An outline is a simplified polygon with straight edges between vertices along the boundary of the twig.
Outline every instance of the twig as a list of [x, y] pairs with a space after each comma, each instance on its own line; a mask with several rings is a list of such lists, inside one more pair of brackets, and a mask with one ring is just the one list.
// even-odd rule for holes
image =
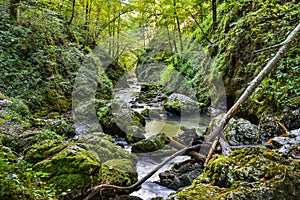
[[165, 165], [170, 161], [176, 157], [185, 153], [186, 151], [195, 149], [200, 147], [200, 145], [193, 145], [195, 146], [187, 147], [186, 147], [175, 153], [171, 156], [169, 157], [156, 167], [144, 177], [137, 182], [130, 186], [119, 186], [108, 184], [102, 184], [94, 187], [90, 189], [91, 193], [86, 197], [85, 196], [84, 200], [88, 200], [92, 198], [100, 191], [102, 191], [102, 189], [113, 189], [117, 191], [117, 192], [124, 191], [129, 192], [127, 193], [134, 191], [142, 184], [154, 174], [161, 168]]
[[258, 50], [253, 51], [253, 53], [257, 53], [268, 50], [274, 48], [281, 46], [285, 44], [285, 42], [281, 42], [281, 43], [273, 45], [274, 46], [271, 46]]
[[204, 31], [201, 27], [194, 15], [188, 10], [186, 9], [184, 10], [188, 11], [191, 16], [199, 28], [203, 34], [204, 38], [212, 45], [213, 44], [209, 39]]
[[213, 154], [216, 149], [219, 139], [219, 137], [216, 137], [212, 145], [208, 154], [204, 163], [204, 166], [206, 166], [211, 158]]
[[276, 120], [276, 121], [281, 128], [286, 132], [284, 133], [288, 133], [289, 131], [288, 130], [283, 123], [282, 123], [278, 120]]

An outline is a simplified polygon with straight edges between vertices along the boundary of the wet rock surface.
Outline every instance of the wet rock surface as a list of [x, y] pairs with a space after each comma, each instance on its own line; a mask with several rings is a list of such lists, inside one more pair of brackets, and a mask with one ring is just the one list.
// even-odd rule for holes
[[135, 142], [145, 138], [144, 135], [145, 132], [144, 127], [146, 122], [144, 116], [138, 112], [133, 110], [126, 105], [128, 104], [122, 103], [118, 103], [112, 105], [110, 104], [102, 108], [98, 113], [99, 121], [101, 123], [104, 132], [110, 135], [117, 136], [125, 138], [130, 142]]
[[300, 129], [298, 129], [288, 132], [283, 136], [275, 137], [271, 139], [272, 144], [276, 152], [277, 152], [282, 155], [287, 156], [289, 156], [295, 158], [300, 159]]
[[247, 199], [299, 199], [300, 195], [300, 166], [299, 161], [291, 159], [287, 159], [268, 149], [263, 147], [253, 147], [245, 149], [233, 151], [231, 155], [227, 158], [219, 157], [215, 157], [209, 162], [208, 166], [202, 174], [194, 180], [192, 186], [183, 189], [174, 196], [171, 196], [167, 199], [200, 199]]
[[187, 96], [186, 96], [182, 94], [174, 93], [169, 96], [164, 104], [164, 107], [168, 112], [179, 115], [194, 114], [199, 113], [199, 103], [196, 101]]
[[226, 126], [224, 130], [224, 135], [228, 142], [231, 146], [245, 145], [254, 144], [261, 144], [262, 142], [260, 134], [256, 125], [252, 124], [248, 121], [240, 118], [241, 119], [231, 119]]
[[165, 142], [167, 137], [165, 133], [159, 133], [159, 134], [148, 137], [150, 138], [145, 139], [133, 144], [132, 147], [131, 151], [134, 153], [142, 153], [153, 152], [162, 148], [165, 146]]
[[188, 160], [181, 163], [175, 163], [171, 170], [166, 171], [159, 174], [160, 181], [157, 183], [159, 184], [167, 187], [174, 190], [178, 190], [180, 188], [185, 187], [191, 185], [193, 180], [201, 173], [203, 169], [203, 165], [193, 160]]

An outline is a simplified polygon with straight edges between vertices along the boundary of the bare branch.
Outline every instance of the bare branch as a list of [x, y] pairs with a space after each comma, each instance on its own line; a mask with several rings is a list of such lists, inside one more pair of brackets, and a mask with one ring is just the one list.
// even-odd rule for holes
[[274, 48], [281, 46], [285, 44], [283, 41], [282, 43], [281, 43], [268, 47], [258, 50], [253, 51], [253, 53], [257, 53], [268, 50]]

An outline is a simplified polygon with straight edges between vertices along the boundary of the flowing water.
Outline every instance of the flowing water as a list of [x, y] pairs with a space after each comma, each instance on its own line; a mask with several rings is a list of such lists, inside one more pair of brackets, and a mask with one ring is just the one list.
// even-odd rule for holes
[[[173, 137], [183, 132], [180, 127], [184, 126], [185, 127], [199, 129], [197, 130], [201, 131], [205, 129], [209, 122], [209, 117], [205, 116], [200, 116], [172, 117], [166, 117], [166, 114], [161, 114], [161, 118], [151, 118], [146, 121], [146, 127], [145, 125], [146, 135], [145, 133], [146, 138], [158, 133], [162, 131], [166, 133], [168, 136]], [[171, 161], [157, 172], [150, 178], [146, 182], [142, 184], [141, 189], [131, 194], [133, 196], [137, 196], [145, 200], [149, 200], [154, 197], [166, 197], [175, 191], [159, 185], [154, 182], [159, 180], [158, 173], [171, 169], [172, 165], [176, 162], [181, 162], [190, 158], [187, 156], [179, 156]], [[120, 88], [115, 90], [114, 95], [114, 99], [123, 103], [126, 103], [128, 108], [130, 107], [130, 102], [139, 94], [142, 83], [139, 83], [135, 80], [131, 80], [128, 88]], [[169, 154], [164, 155], [160, 155], [159, 158], [154, 159], [149, 153], [145, 155], [138, 155], [139, 159], [137, 165], [138, 178], [140, 179], [145, 176], [153, 169], [165, 159]], [[150, 106], [150, 111], [157, 109], [163, 110], [162, 105], [158, 103]], [[126, 149], [130, 151], [131, 147], [129, 146], [125, 146], [125, 150]], [[140, 112], [142, 108], [134, 109]], [[142, 105], [142, 107], [149, 107], [146, 105]]]

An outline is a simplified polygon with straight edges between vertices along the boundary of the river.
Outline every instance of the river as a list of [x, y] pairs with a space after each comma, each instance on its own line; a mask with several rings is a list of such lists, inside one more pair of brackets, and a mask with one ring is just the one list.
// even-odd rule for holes
[[[204, 131], [209, 122], [210, 118], [206, 116], [201, 115], [195, 116], [197, 115], [181, 117], [175, 116], [171, 117], [167, 117], [163, 111], [160, 118], [151, 118], [146, 121], [145, 132], [146, 130], [145, 137], [147, 138], [162, 131], [166, 133], [168, 136], [172, 137], [182, 133], [181, 127], [195, 128], [200, 131]], [[158, 171], [150, 178], [146, 182], [142, 184], [141, 189], [131, 194], [133, 196], [137, 196], [145, 200], [150, 200], [154, 197], [166, 197], [175, 191], [167, 188], [156, 183], [155, 182], [159, 180], [158, 174], [163, 171], [171, 169], [171, 168], [175, 162], [181, 162], [190, 158], [187, 156], [179, 156], [171, 161], [166, 165]], [[128, 81], [129, 87], [122, 88], [122, 86], [114, 91], [114, 100], [122, 102], [122, 104], [126, 103], [128, 108], [131, 107], [131, 104], [138, 95], [140, 91], [142, 83], [137, 82], [135, 78]], [[154, 158], [149, 154], [145, 155], [138, 155], [138, 161], [137, 166], [138, 178], [140, 179], [150, 172], [154, 168], [166, 158], [169, 154], [163, 155], [165, 154], [160, 155], [159, 158]], [[158, 102], [159, 103], [151, 104], [151, 108], [147, 105], [143, 105], [139, 108], [133, 109], [140, 112], [145, 108], [153, 109], [163, 109], [162, 104]], [[125, 145], [125, 149], [129, 151], [131, 150], [131, 146]], [[156, 152], [152, 152], [153, 154]]]

